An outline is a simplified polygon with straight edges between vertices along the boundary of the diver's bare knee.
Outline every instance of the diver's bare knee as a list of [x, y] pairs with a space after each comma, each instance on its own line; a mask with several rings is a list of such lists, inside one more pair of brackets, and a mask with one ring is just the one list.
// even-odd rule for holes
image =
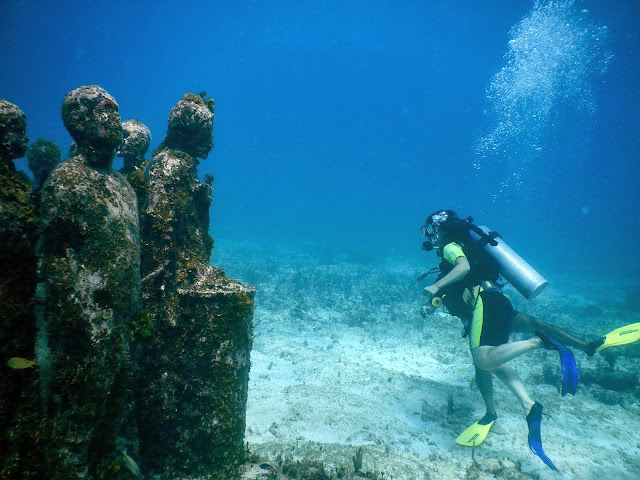
[[477, 347], [473, 349], [472, 354], [475, 366], [479, 369], [485, 372], [491, 372], [492, 368], [490, 368], [490, 362], [487, 361], [487, 356], [488, 352], [482, 351], [477, 350], [482, 347]]

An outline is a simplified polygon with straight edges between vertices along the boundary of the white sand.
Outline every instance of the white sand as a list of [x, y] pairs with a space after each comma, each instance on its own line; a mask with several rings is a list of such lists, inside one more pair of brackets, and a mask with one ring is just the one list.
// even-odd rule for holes
[[[405, 259], [389, 259], [382, 263], [352, 263], [349, 258], [318, 259], [296, 251], [265, 250], [255, 246], [224, 244], [218, 264], [227, 268], [230, 276], [255, 283], [258, 288], [246, 435], [251, 450], [273, 460], [279, 454], [287, 458], [322, 460], [328, 467], [342, 465], [352, 469], [352, 457], [358, 445], [364, 448], [363, 470], [385, 472], [384, 478], [403, 479], [522, 478], [558, 478], [527, 447], [527, 425], [518, 402], [500, 383], [494, 381], [499, 419], [484, 443], [475, 449], [473, 463], [471, 449], [456, 445], [455, 437], [484, 414], [483, 402], [473, 383], [474, 373], [466, 339], [460, 338], [460, 321], [440, 312], [424, 320], [419, 317], [420, 290], [427, 282], [416, 283], [415, 276], [426, 268]], [[544, 450], [566, 478], [595, 479], [640, 479], [640, 389], [636, 386], [619, 392], [581, 383], [577, 396], [560, 397], [559, 388], [561, 377], [557, 353], [538, 350], [512, 361], [534, 398], [545, 406], [542, 430]], [[576, 335], [603, 333], [617, 326], [640, 321], [640, 314], [627, 314], [623, 320], [614, 310], [593, 308], [596, 294], [606, 295], [598, 285], [586, 284], [575, 290], [575, 279], [562, 278], [531, 304], [512, 296], [515, 306], [564, 326], [574, 326]], [[625, 354], [617, 359], [613, 372], [601, 354], [590, 359], [580, 352], [575, 355], [583, 376], [598, 380], [615, 373], [637, 379], [640, 353], [640, 343], [615, 349]], [[453, 395], [454, 412], [447, 414], [449, 395]]]

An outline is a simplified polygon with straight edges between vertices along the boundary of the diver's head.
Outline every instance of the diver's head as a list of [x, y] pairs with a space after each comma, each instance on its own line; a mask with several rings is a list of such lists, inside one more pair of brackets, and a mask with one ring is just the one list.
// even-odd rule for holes
[[446, 240], [448, 227], [452, 222], [453, 220], [458, 218], [454, 210], [439, 210], [432, 214], [427, 218], [426, 222], [421, 228], [422, 236], [428, 238], [422, 245], [423, 250], [429, 251], [435, 248], [437, 249], [442, 247], [446, 244]]

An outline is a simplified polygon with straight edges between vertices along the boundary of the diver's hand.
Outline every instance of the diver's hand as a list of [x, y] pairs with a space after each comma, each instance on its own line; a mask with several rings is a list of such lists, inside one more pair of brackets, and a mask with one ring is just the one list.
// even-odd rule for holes
[[423, 294], [430, 300], [435, 296], [436, 296], [440, 289], [440, 288], [434, 284], [429, 286], [428, 286], [423, 289]]
[[420, 315], [424, 318], [431, 314], [435, 311], [435, 308], [429, 303], [423, 305], [420, 309]]

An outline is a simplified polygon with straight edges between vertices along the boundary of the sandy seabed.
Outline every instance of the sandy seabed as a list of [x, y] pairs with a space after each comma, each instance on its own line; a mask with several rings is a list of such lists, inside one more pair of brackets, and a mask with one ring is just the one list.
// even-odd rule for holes
[[[455, 444], [455, 437], [484, 414], [484, 405], [474, 382], [474, 371], [466, 339], [461, 338], [461, 322], [441, 311], [423, 320], [418, 312], [426, 282], [415, 279], [429, 267], [427, 262], [397, 257], [369, 258], [315, 246], [311, 248], [275, 247], [218, 242], [215, 262], [226, 269], [229, 276], [257, 286], [254, 340], [248, 402], [246, 439], [250, 450], [275, 465], [281, 459], [323, 461], [328, 471], [340, 467], [353, 472], [353, 457], [358, 447], [363, 447], [363, 471], [377, 472], [385, 479], [516, 479], [525, 478], [640, 479], [640, 389], [639, 385], [640, 343], [608, 349], [590, 358], [580, 352], [575, 352], [581, 378], [576, 396], [560, 396], [561, 372], [557, 352], [538, 350], [511, 361], [525, 383], [531, 396], [545, 406], [542, 428], [544, 450], [562, 473], [553, 472], [528, 449], [525, 415], [514, 396], [499, 382], [494, 381], [498, 419], [484, 443], [473, 449]], [[587, 340], [626, 324], [640, 321], [640, 312], [625, 294], [637, 286], [620, 281], [621, 285], [599, 284], [578, 274], [564, 274], [560, 277], [549, 277], [550, 285], [535, 301], [528, 302], [507, 286], [515, 308], [547, 320]]]

